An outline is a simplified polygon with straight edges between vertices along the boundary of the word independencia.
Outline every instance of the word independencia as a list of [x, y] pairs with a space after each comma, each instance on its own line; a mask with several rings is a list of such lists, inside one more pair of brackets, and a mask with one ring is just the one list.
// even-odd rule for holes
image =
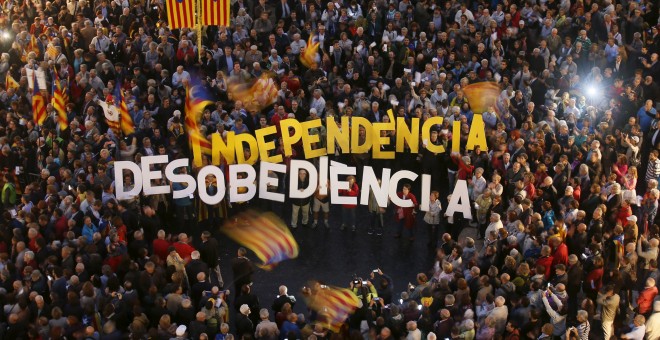
[[[335, 153], [337, 146], [342, 154], [350, 153], [359, 154], [371, 151], [374, 159], [395, 159], [395, 151], [384, 151], [380, 148], [389, 144], [391, 139], [381, 136], [381, 131], [395, 131], [396, 152], [403, 152], [406, 144], [410, 147], [410, 153], [418, 153], [420, 134], [426, 148], [433, 153], [446, 153], [444, 146], [428, 143], [432, 127], [443, 124], [443, 117], [437, 116], [426, 119], [420, 128], [420, 118], [412, 118], [409, 126], [403, 117], [397, 117], [396, 124], [391, 110], [387, 112], [391, 122], [373, 123], [363, 117], [342, 117], [339, 126], [333, 118], [326, 118], [326, 147], [314, 148], [320, 141], [320, 135], [310, 133], [310, 129], [321, 128], [322, 119], [300, 122], [294, 119], [285, 119], [280, 122], [280, 131], [292, 131], [281, 135], [284, 152], [284, 156], [292, 156], [292, 145], [302, 142], [305, 159], [311, 159]], [[269, 153], [277, 147], [270, 138], [278, 133], [277, 126], [269, 126], [255, 131], [255, 136], [245, 133], [237, 135], [233, 132], [227, 132], [226, 141], [217, 133], [211, 136], [211, 163], [218, 166], [223, 158], [227, 164], [255, 164], [258, 159], [271, 163], [283, 163], [283, 155]], [[476, 145], [483, 150], [487, 150], [485, 127], [481, 114], [475, 114], [472, 121], [466, 146], [467, 150], [473, 150]], [[452, 152], [458, 152], [460, 147], [460, 122], [454, 120], [452, 128]], [[202, 166], [202, 148], [199, 141], [192, 141], [193, 161], [195, 166]], [[360, 144], [360, 130], [364, 132], [364, 142]], [[246, 144], [250, 152], [245, 154]]]

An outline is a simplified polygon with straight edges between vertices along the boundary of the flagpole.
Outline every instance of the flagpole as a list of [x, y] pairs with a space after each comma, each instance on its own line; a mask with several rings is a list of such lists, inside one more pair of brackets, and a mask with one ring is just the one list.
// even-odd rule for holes
[[201, 64], [202, 58], [202, 1], [204, 0], [196, 0], [196, 7], [197, 15], [195, 16], [197, 20], [196, 23], [195, 27], [197, 36], [197, 39], [198, 57]]

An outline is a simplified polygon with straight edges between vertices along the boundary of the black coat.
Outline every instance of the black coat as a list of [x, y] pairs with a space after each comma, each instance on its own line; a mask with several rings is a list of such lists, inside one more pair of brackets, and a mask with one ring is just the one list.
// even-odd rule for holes
[[240, 257], [232, 260], [231, 264], [234, 278], [235, 285], [239, 290], [242, 285], [252, 283], [252, 275], [254, 272], [254, 268], [251, 261], [244, 257]]

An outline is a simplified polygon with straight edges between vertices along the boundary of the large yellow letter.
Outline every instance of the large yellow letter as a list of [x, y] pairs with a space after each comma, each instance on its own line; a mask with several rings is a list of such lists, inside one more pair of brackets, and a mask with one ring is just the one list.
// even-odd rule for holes
[[[283, 145], [285, 156], [292, 156], [292, 145], [296, 143], [301, 139], [302, 135], [302, 128], [300, 122], [294, 119], [287, 119], [280, 121], [281, 132]], [[293, 135], [290, 135], [289, 130], [290, 127], [293, 127], [294, 131]]]
[[261, 160], [266, 162], [275, 163], [282, 163], [283, 159], [281, 154], [277, 154], [272, 156], [270, 156], [268, 152], [275, 149], [275, 142], [271, 141], [267, 142], [265, 138], [266, 136], [278, 133], [275, 125], [264, 128], [260, 128], [255, 131], [256, 139], [259, 151], [259, 155]]
[[410, 153], [417, 153], [419, 146], [419, 118], [411, 118], [411, 128], [409, 129], [403, 117], [397, 117], [396, 132], [396, 152], [404, 152], [404, 141], [408, 141], [407, 142], [410, 148]]
[[[243, 133], [235, 136], [236, 148], [236, 152], [237, 160], [238, 164], [247, 164], [254, 165], [258, 159], [259, 154], [257, 149], [258, 149], [257, 141], [251, 134], [247, 133]], [[249, 158], [245, 160], [244, 147], [243, 142], [247, 143], [250, 154]]]
[[[351, 132], [351, 153], [359, 154], [363, 153], [367, 153], [371, 148], [372, 144], [372, 129], [371, 124], [366, 118], [362, 117], [352, 117]], [[365, 132], [365, 141], [363, 145], [359, 145], [359, 134], [360, 128], [363, 128]]]
[[[427, 119], [424, 123], [422, 127], [422, 140], [427, 142], [430, 138], [430, 129], [435, 125], [441, 125], [443, 121], [443, 116], [434, 116], [436, 117], [431, 117]], [[430, 143], [426, 143], [426, 147], [430, 152], [437, 153], [445, 153], [444, 145], [437, 145]]]
[[338, 144], [343, 153], [350, 153], [350, 137], [349, 118], [345, 116], [341, 118], [341, 127], [336, 124], [333, 117], [326, 118], [327, 136], [327, 152], [330, 154], [334, 154], [336, 144]]
[[227, 164], [235, 164], [235, 153], [236, 151], [234, 142], [235, 132], [229, 131], [227, 134], [227, 143], [224, 141], [219, 133], [212, 134], [212, 164], [218, 166], [221, 160], [220, 155], [224, 158]]
[[392, 123], [372, 123], [373, 130], [372, 141], [372, 154], [374, 159], [394, 159], [395, 155], [394, 151], [382, 151], [381, 146], [389, 145], [391, 140], [389, 136], [381, 136], [381, 131], [385, 131], [392, 130], [394, 126]]
[[313, 145], [320, 142], [320, 134], [310, 134], [309, 130], [313, 128], [320, 128], [322, 123], [321, 119], [315, 119], [308, 121], [302, 123], [303, 134], [302, 138], [303, 148], [305, 155], [306, 159], [314, 158], [323, 156], [327, 154], [326, 148], [312, 149]]
[[454, 121], [453, 123], [452, 138], [452, 152], [460, 152], [460, 142], [461, 122], [459, 121]]
[[480, 146], [480, 149], [484, 152], [488, 151], [486, 140], [485, 127], [483, 120], [482, 114], [475, 114], [471, 124], [467, 142], [466, 150], [474, 150], [475, 145]]
[[198, 139], [193, 138], [190, 142], [191, 148], [192, 146], [193, 160], [193, 165], [196, 167], [201, 167], [203, 163], [202, 160], [202, 156], [201, 147], [200, 143]]

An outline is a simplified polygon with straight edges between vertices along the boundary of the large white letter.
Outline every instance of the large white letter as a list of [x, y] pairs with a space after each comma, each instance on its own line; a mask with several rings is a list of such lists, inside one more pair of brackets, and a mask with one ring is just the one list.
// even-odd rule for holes
[[371, 166], [365, 166], [363, 170], [362, 188], [361, 192], [360, 203], [362, 205], [368, 205], [370, 193], [373, 190], [378, 205], [383, 208], [387, 207], [388, 199], [388, 193], [391, 171], [389, 168], [384, 168], [382, 174], [382, 179], [380, 184], [378, 183], [378, 179]]
[[154, 156], [145, 156], [141, 158], [142, 171], [143, 183], [143, 188], [145, 195], [167, 194], [170, 193], [170, 188], [168, 185], [154, 186], [151, 185], [151, 181], [154, 179], [162, 178], [162, 173], [157, 171], [151, 171], [150, 169], [152, 164], [164, 164], [168, 163], [168, 155], [158, 155]]
[[348, 190], [349, 186], [348, 181], [340, 181], [338, 177], [341, 175], [356, 175], [356, 167], [349, 167], [342, 163], [335, 162], [333, 161], [330, 167], [330, 172], [331, 202], [334, 204], [342, 204], [357, 205], [357, 197], [345, 197], [339, 195], [339, 190]]
[[[247, 202], [255, 196], [257, 191], [255, 182], [256, 178], [256, 171], [254, 167], [248, 164], [237, 164], [229, 166], [230, 199], [230, 202]], [[238, 193], [238, 187], [247, 187], [247, 192], [243, 193]], [[247, 177], [240, 179], [238, 178], [238, 173], [245, 173]]]
[[[312, 163], [307, 161], [299, 160], [291, 160], [290, 172], [289, 198], [305, 198], [309, 197], [314, 194], [315, 191], [318, 184], [318, 173], [316, 169]], [[298, 188], [298, 174], [301, 169], [307, 171], [308, 175], [309, 184], [307, 188]]]
[[[116, 197], [118, 200], [129, 199], [140, 194], [140, 192], [142, 189], [142, 173], [140, 167], [135, 163], [128, 161], [115, 161], [114, 164], [115, 192]], [[124, 191], [124, 184], [123, 180], [124, 176], [123, 171], [128, 170], [133, 173], [134, 179], [134, 185], [133, 189], [127, 192]]]
[[[226, 191], [225, 186], [225, 179], [224, 174], [221, 169], [216, 166], [209, 165], [202, 168], [199, 172], [197, 176], [197, 180], [200, 184], [198, 193], [201, 200], [205, 203], [210, 205], [214, 205], [220, 203], [223, 199], [225, 195]], [[211, 196], [209, 195], [205, 184], [206, 182], [206, 178], [209, 174], [216, 178], [217, 187], [217, 191], [215, 195]]]
[[319, 184], [320, 186], [319, 191], [320, 195], [327, 195], [327, 191], [328, 189], [327, 185], [328, 181], [328, 158], [327, 156], [323, 156], [319, 158]]
[[431, 175], [425, 174], [423, 174], [422, 177], [421, 198], [419, 198], [420, 204], [420, 210], [423, 211], [428, 211], [429, 207], [430, 200], [431, 182]]
[[268, 192], [268, 186], [270, 185], [278, 187], [278, 182], [279, 178], [277, 176], [273, 177], [268, 176], [268, 172], [272, 171], [275, 173], [286, 173], [286, 165], [278, 163], [273, 163], [262, 161], [260, 163], [259, 186], [259, 198], [271, 200], [271, 201], [284, 202], [285, 198], [284, 194], [276, 192]]
[[175, 160], [168, 164], [165, 170], [165, 175], [171, 182], [176, 183], [188, 183], [187, 187], [181, 190], [173, 191], [173, 199], [177, 199], [192, 195], [196, 189], [197, 183], [191, 175], [187, 174], [180, 174], [174, 173], [174, 169], [187, 167], [189, 163], [189, 159], [179, 159]]
[[449, 203], [447, 208], [446, 215], [451, 216], [456, 212], [462, 212], [465, 219], [472, 219], [470, 203], [467, 184], [467, 181], [463, 180], [458, 180], [456, 184]]
[[407, 170], [403, 170], [397, 172], [391, 177], [389, 185], [389, 196], [392, 203], [399, 207], [412, 207], [413, 203], [411, 199], [405, 200], [398, 197], [397, 192], [398, 182], [404, 178], [409, 179], [414, 182], [418, 176], [416, 173]]

